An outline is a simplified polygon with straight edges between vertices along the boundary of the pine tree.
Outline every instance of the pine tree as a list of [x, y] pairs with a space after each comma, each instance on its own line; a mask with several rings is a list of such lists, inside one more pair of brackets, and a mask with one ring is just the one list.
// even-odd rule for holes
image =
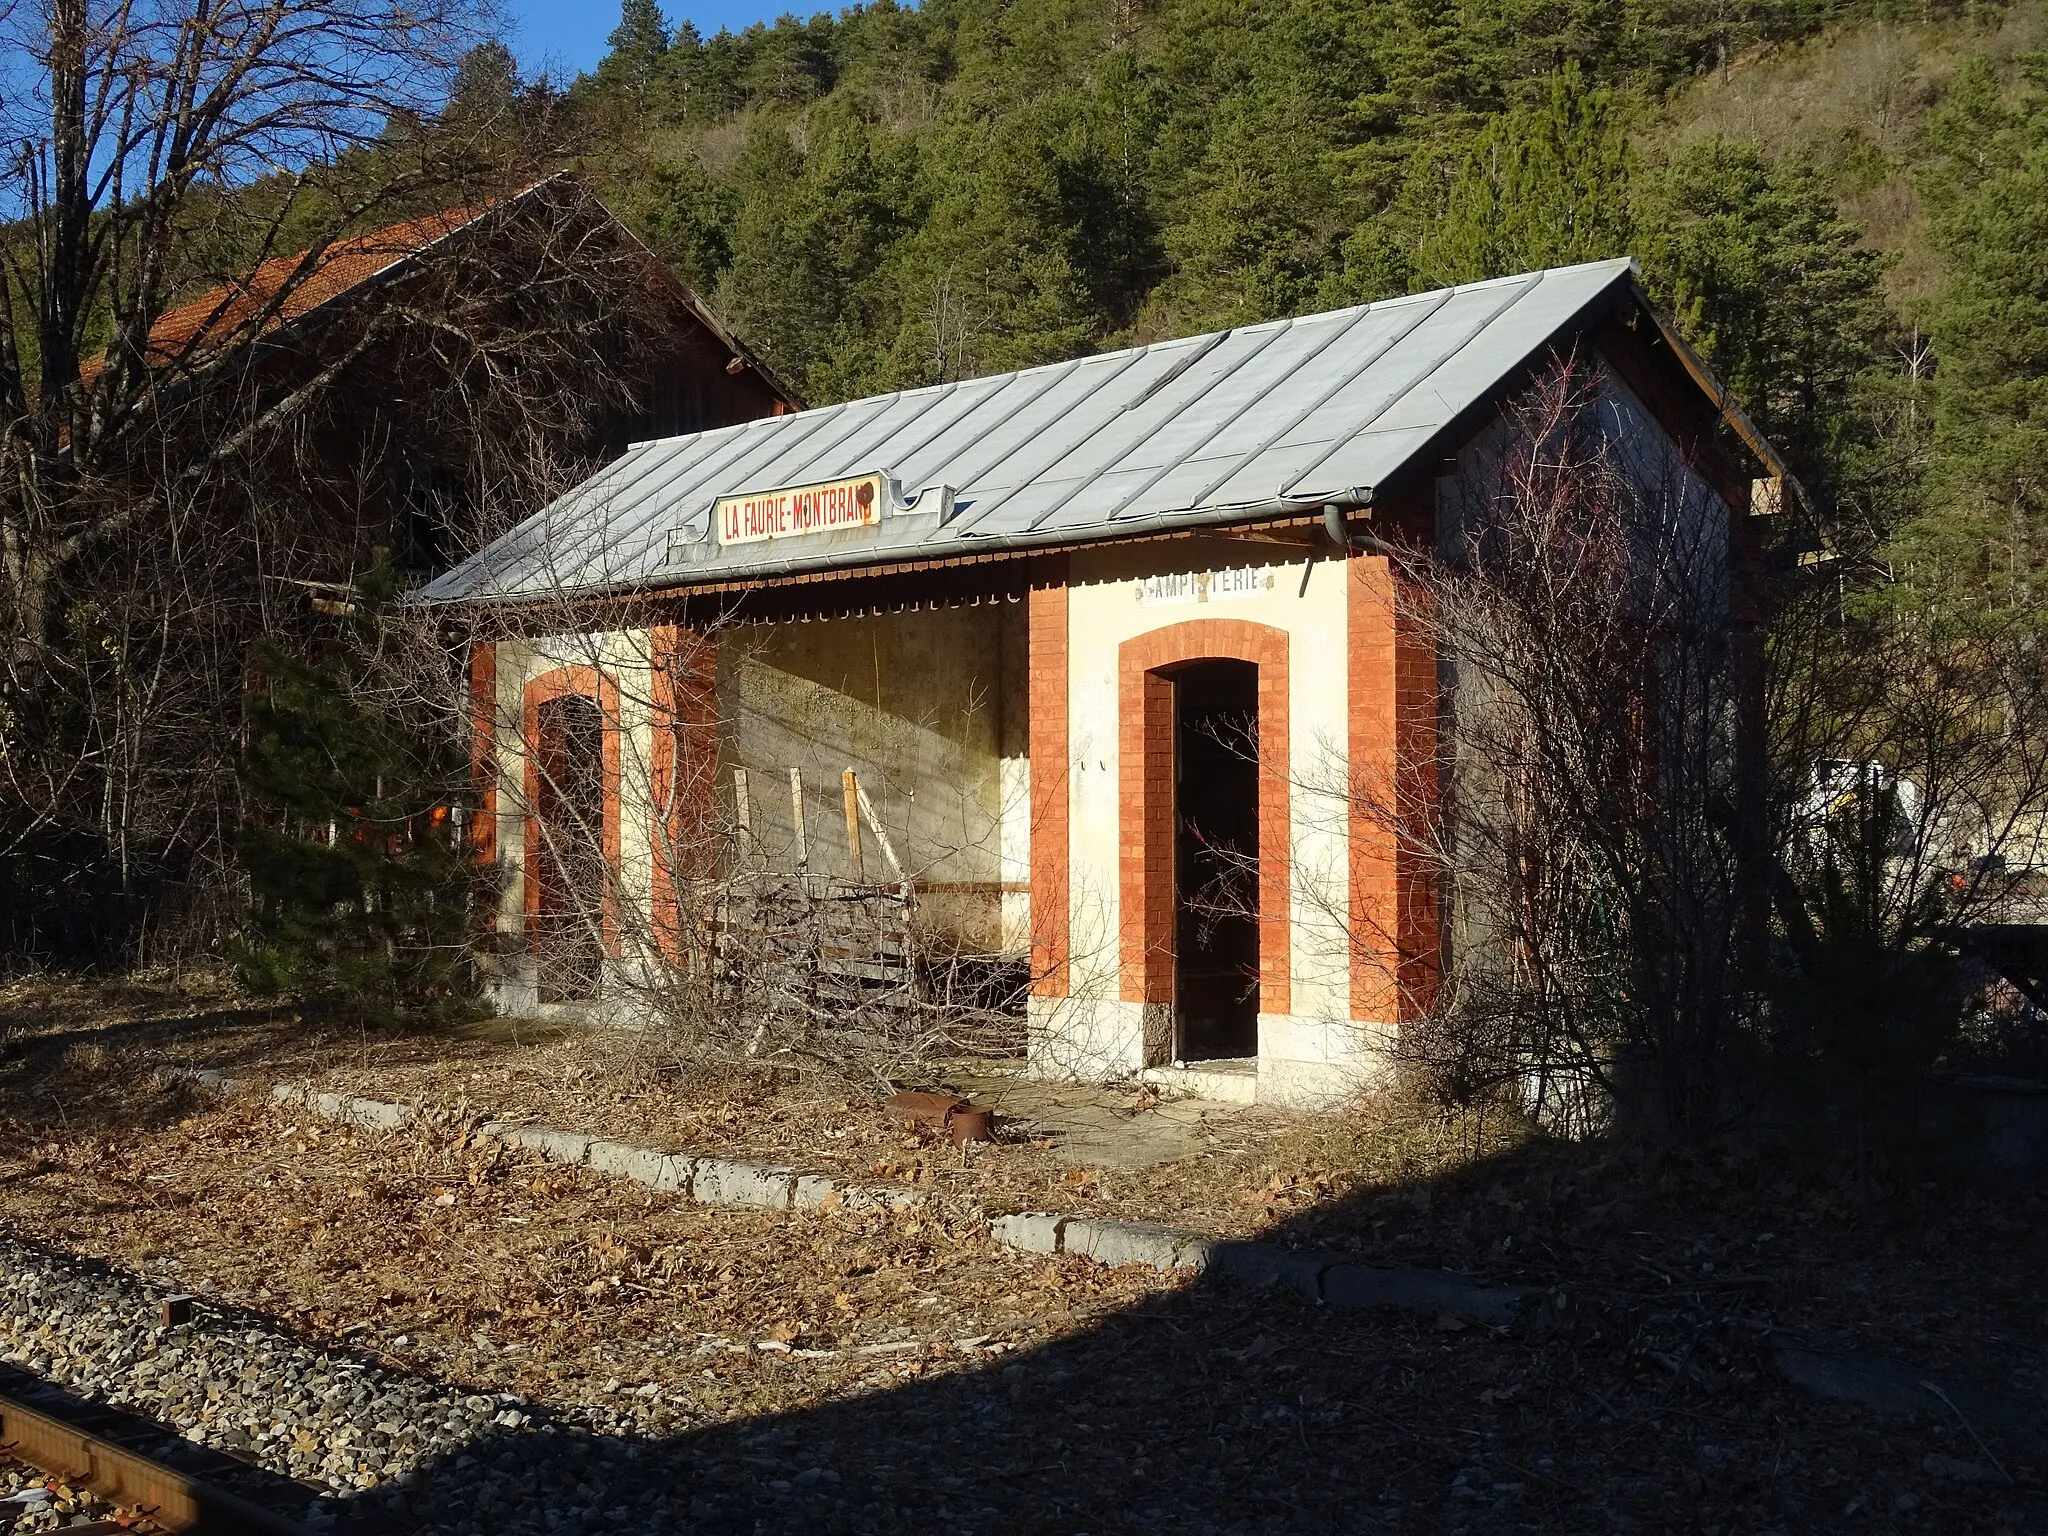
[[1065, 202], [1075, 219], [1074, 261], [1107, 330], [1127, 326], [1167, 266], [1152, 194], [1151, 146], [1156, 142], [1162, 115], [1157, 97], [1130, 49], [1118, 48], [1102, 61], [1085, 104], [1075, 114], [1061, 171]]
[[659, 77], [669, 46], [669, 27], [655, 0], [623, 0], [620, 23], [606, 39], [610, 52], [599, 68], [599, 80], [615, 82], [624, 88], [637, 104], [644, 104]]
[[717, 291], [721, 309], [809, 398], [821, 401], [869, 391], [873, 354], [884, 338], [887, 295], [876, 292], [874, 277], [908, 199], [907, 174], [891, 155], [889, 138], [848, 106], [822, 107], [812, 120], [810, 153], [800, 152], [781, 123], [763, 122], [728, 177], [742, 208], [731, 232], [731, 258]]
[[466, 765], [442, 723], [407, 703], [385, 647], [383, 611], [398, 587], [387, 565], [362, 581], [357, 614], [330, 657], [312, 663], [268, 647], [256, 658], [259, 681], [248, 702], [248, 739], [241, 780], [250, 810], [236, 850], [253, 899], [249, 921], [230, 951], [241, 981], [257, 994], [337, 998], [374, 1021], [448, 1022], [478, 1013], [469, 958], [470, 897], [477, 866], [459, 835], [453, 808], [464, 789]]
[[704, 42], [700, 31], [692, 21], [685, 19], [675, 31], [664, 60], [666, 105], [669, 113], [676, 121], [683, 122], [712, 115], [716, 108], [704, 86]]
[[936, 135], [919, 162], [917, 188], [924, 213], [919, 227], [896, 246], [883, 270], [893, 291], [898, 320], [871, 380], [846, 379], [840, 389], [915, 386], [1060, 360], [1088, 350], [1099, 325], [1073, 251], [1080, 234], [1063, 182], [1059, 113], [1049, 110], [1014, 114], [1003, 122], [961, 122]]
[[1551, 75], [1543, 100], [1493, 119], [1476, 139], [1450, 192], [1443, 217], [1424, 244], [1418, 260], [1419, 274], [1428, 285], [1456, 283], [1626, 254], [1632, 232], [1628, 192], [1632, 161], [1623, 106], [1609, 89], [1589, 85], [1577, 63]]
[[1325, 157], [1330, 147], [1323, 116], [1293, 94], [1274, 98], [1259, 94], [1232, 97], [1218, 108], [1206, 153], [1191, 179], [1192, 193], [1165, 241], [1178, 271], [1153, 303], [1164, 312], [1165, 328], [1183, 333], [1249, 323], [1298, 312], [1308, 306], [1329, 257], [1316, 216], [1334, 198]]
[[618, 204], [619, 211], [635, 221], [660, 259], [701, 293], [710, 294], [733, 261], [734, 225], [739, 213], [738, 200], [724, 183], [712, 176], [695, 153], [686, 150], [680, 157], [655, 167], [648, 179]]
[[1788, 455], [1808, 490], [1831, 512], [1845, 494], [1854, 499], [1879, 487], [1857, 488], [1858, 466], [1870, 446], [1872, 393], [1896, 323], [1881, 291], [1885, 261], [1844, 217], [1817, 169], [1797, 160], [1773, 166], [1755, 145], [1708, 137], [1687, 147], [1658, 172], [1644, 178], [1636, 196], [1640, 249], [1650, 289], [1714, 366], [1773, 442]]
[[1937, 482], [1946, 493], [1947, 514], [1911, 530], [1917, 554], [2004, 607], [2030, 609], [2048, 571], [2048, 54], [2022, 60], [2021, 79], [2009, 92], [1981, 59], [1964, 68], [1927, 127], [1938, 156], [1921, 180], [1930, 208], [1930, 231], [1947, 264], [1946, 277], [1924, 310], [1938, 360], [1936, 403]]
[[446, 115], [453, 121], [487, 120], [502, 115], [512, 107], [522, 87], [516, 62], [510, 50], [501, 41], [489, 40], [474, 47], [461, 59], [452, 88]]

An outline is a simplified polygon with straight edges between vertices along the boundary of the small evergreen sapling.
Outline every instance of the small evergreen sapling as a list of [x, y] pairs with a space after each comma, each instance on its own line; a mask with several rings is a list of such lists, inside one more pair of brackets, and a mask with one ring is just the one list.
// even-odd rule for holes
[[382, 565], [365, 580], [346, 629], [326, 656], [312, 661], [265, 647], [250, 692], [242, 781], [249, 811], [236, 848], [252, 894], [247, 927], [231, 950], [242, 983], [259, 994], [336, 997], [378, 1022], [453, 1022], [479, 1013], [468, 941], [472, 888], [479, 876], [455, 814], [466, 785], [466, 763], [444, 720], [406, 688], [384, 614], [395, 582]]

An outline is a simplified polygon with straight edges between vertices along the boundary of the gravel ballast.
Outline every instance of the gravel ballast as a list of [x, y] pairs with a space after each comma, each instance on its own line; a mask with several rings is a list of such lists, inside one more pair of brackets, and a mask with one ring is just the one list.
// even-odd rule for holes
[[655, 1451], [631, 1438], [632, 1404], [578, 1423], [508, 1394], [470, 1393], [306, 1343], [257, 1318], [200, 1307], [192, 1322], [169, 1328], [160, 1322], [163, 1292], [121, 1273], [0, 1238], [0, 1356], [76, 1392], [156, 1419], [194, 1442], [245, 1457], [271, 1472], [328, 1490], [284, 1512], [318, 1530], [361, 1515], [402, 1515], [406, 1528], [424, 1531], [617, 1531], [657, 1529], [682, 1512], [669, 1509], [670, 1477], [650, 1477], [643, 1460]]
[[115, 1506], [60, 1478], [52, 1477], [27, 1464], [0, 1459], [0, 1525], [11, 1533], [53, 1532], [82, 1521], [90, 1523], [111, 1520], [120, 1512]]

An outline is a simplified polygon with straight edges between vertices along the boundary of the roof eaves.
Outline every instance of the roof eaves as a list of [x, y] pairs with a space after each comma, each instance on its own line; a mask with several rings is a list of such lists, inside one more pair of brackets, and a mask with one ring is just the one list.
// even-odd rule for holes
[[1139, 541], [1242, 524], [1299, 518], [1335, 505], [1351, 511], [1370, 505], [1375, 494], [1372, 487], [1357, 487], [1347, 492], [1304, 499], [1279, 498], [1083, 529], [1027, 530], [990, 539], [980, 546], [940, 555], [925, 547], [877, 551], [874, 558], [854, 564], [836, 564], [821, 558], [758, 562], [738, 572], [705, 571], [703, 579], [656, 583], [632, 576], [566, 591], [469, 591], [444, 596], [436, 591], [464, 572], [470, 561], [406, 595], [405, 602], [451, 610], [599, 602], [632, 596], [653, 599], [681, 597], [703, 591], [727, 591], [757, 583], [784, 582], [792, 578], [850, 579], [905, 570], [974, 563], [1059, 549]]
[[1708, 362], [1700, 355], [1651, 300], [1640, 281], [1639, 272], [1632, 282], [1633, 295], [1698, 387], [1709, 398], [1723, 420], [1771, 475], [1789, 485], [1810, 512], [1814, 503], [1781, 454], [1722, 383]]
[[740, 359], [795, 411], [801, 413], [808, 408], [803, 398], [722, 321], [698, 292], [668, 267], [647, 243], [594, 194], [586, 194], [643, 254], [651, 270], [667, 283], [693, 315], [734, 356]]

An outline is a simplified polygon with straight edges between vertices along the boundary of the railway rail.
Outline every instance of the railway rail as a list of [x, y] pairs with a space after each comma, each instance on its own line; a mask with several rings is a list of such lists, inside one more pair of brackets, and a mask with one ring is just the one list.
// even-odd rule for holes
[[252, 1482], [304, 1502], [320, 1491], [188, 1441], [154, 1420], [89, 1401], [22, 1369], [0, 1364], [0, 1452], [143, 1517], [153, 1528], [180, 1536], [306, 1536], [303, 1525], [223, 1485], [223, 1481]]

